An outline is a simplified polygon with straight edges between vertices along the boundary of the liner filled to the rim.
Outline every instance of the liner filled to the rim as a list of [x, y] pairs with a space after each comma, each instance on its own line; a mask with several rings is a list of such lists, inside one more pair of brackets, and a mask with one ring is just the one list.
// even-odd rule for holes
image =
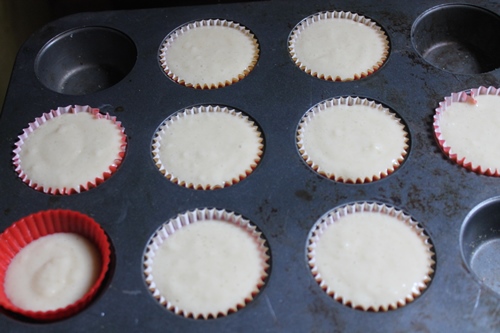
[[[109, 239], [100, 225], [88, 216], [78, 212], [69, 210], [47, 210], [32, 214], [19, 220], [6, 229], [0, 236], [0, 286], [0, 306], [12, 312], [41, 321], [48, 321], [62, 319], [76, 314], [90, 303], [98, 291], [106, 275], [110, 262], [111, 251]], [[99, 274], [92, 286], [80, 299], [64, 307], [47, 311], [35, 311], [22, 309], [12, 303], [7, 296], [4, 287], [6, 272], [12, 260], [25, 246], [42, 237], [56, 233], [73, 233], [82, 236], [91, 242], [100, 254], [100, 265]]]
[[[268, 275], [270, 257], [268, 253], [269, 249], [262, 233], [250, 221], [235, 213], [224, 210], [212, 209], [204, 208], [206, 209], [197, 209], [180, 214], [176, 217], [164, 223], [153, 235], [146, 248], [143, 262], [144, 268], [144, 275], [147, 286], [155, 299], [165, 308], [177, 314], [188, 318], [201, 319], [213, 319], [226, 316], [243, 308], [258, 294], [264, 285]], [[259, 252], [260, 269], [259, 276], [250, 292], [236, 296], [241, 300], [236, 302], [231, 306], [226, 309], [220, 309], [217, 311], [190, 311], [178, 306], [176, 300], [172, 300], [165, 297], [158, 288], [153, 273], [153, 266], [157, 252], [164, 242], [168, 242], [169, 238], [178, 231], [191, 225], [197, 223], [202, 223], [215, 220], [221, 223], [229, 223], [234, 226], [243, 230], [253, 241]], [[212, 288], [224, 288], [224, 286], [217, 285]]]
[[[433, 126], [436, 139], [443, 153], [451, 160], [466, 169], [482, 175], [500, 177], [500, 160], [498, 159], [491, 161], [490, 165], [485, 165], [477, 159], [465, 153], [456, 151], [463, 151], [473, 141], [476, 147], [466, 149], [473, 149], [476, 153], [487, 147], [497, 147], [494, 154], [486, 154], [487, 159], [494, 158], [500, 146], [500, 140], [498, 135], [497, 121], [490, 118], [481, 119], [478, 107], [482, 105], [475, 99], [479, 96], [486, 96], [484, 95], [496, 96], [500, 103], [500, 89], [491, 86], [487, 87], [482, 86], [465, 91], [453, 93], [449, 96], [439, 103], [439, 107], [435, 109]], [[446, 115], [447, 110], [456, 103], [461, 103], [471, 109], [463, 112], [470, 111], [470, 121], [460, 124], [456, 123], [455, 126], [463, 125], [466, 129], [461, 130], [459, 135], [470, 140], [462, 145], [459, 144], [454, 146], [450, 141], [442, 132], [442, 128], [445, 124], [443, 119]], [[479, 120], [480, 125], [476, 127], [473, 124], [475, 119]], [[493, 111], [500, 116], [500, 112], [496, 112], [498, 103]]]
[[[254, 68], [259, 58], [259, 45], [257, 39], [250, 30], [236, 22], [220, 19], [210, 19], [206, 20], [201, 20], [188, 23], [178, 28], [169, 34], [162, 43], [159, 53], [159, 58], [160, 64], [165, 74], [175, 82], [182, 85], [198, 89], [215, 89], [225, 87], [241, 80], [247, 76]], [[179, 73], [175, 63], [171, 63], [168, 53], [175, 44], [179, 37], [185, 35], [193, 30], [206, 28], [207, 27], [222, 27], [235, 30], [241, 33], [242, 38], [247, 38], [252, 46], [251, 54], [247, 55], [249, 59], [247, 63], [228, 75], [222, 79], [208, 80], [205, 82], [197, 81]], [[242, 51], [234, 48], [213, 50], [211, 44], [197, 45], [194, 40], [193, 44], [198, 47], [195, 50], [200, 58], [193, 57], [195, 54], [193, 50], [187, 50], [184, 59], [190, 62], [192, 67], [202, 62], [204, 71], [209, 66], [216, 66], [219, 72], [225, 69], [233, 63], [232, 59], [216, 59], [210, 65], [203, 62], [209, 57], [203, 57], [203, 52], [207, 55], [220, 56], [220, 52], [225, 53]], [[225, 38], [218, 38], [219, 42]], [[192, 71], [198, 71], [194, 67]], [[225, 45], [226, 48], [231, 46]]]
[[[348, 204], [332, 210], [319, 219], [312, 228], [309, 235], [307, 243], [307, 257], [310, 268], [314, 278], [319, 285], [327, 294], [340, 303], [358, 310], [375, 312], [393, 310], [404, 306], [408, 303], [414, 301], [429, 285], [433, 275], [435, 266], [433, 246], [429, 237], [421, 226], [408, 215], [401, 211], [395, 208], [384, 204], [371, 202], [355, 202], [357, 203]], [[317, 243], [329, 226], [338, 222], [344, 217], [351, 214], [361, 213], [362, 212], [369, 212], [386, 215], [396, 219], [410, 229], [418, 238], [423, 250], [427, 253], [426, 256], [427, 266], [426, 267], [427, 273], [423, 275], [419, 281], [415, 281], [407, 295], [403, 298], [396, 299], [386, 304], [380, 304], [364, 305], [349, 298], [349, 295], [342, 295], [335, 290], [335, 286], [332, 286], [327, 283], [318, 271], [318, 266], [316, 260], [316, 253]], [[385, 269], [391, 273], [396, 273], [399, 268], [399, 264], [392, 262], [394, 267], [376, 268], [381, 270]], [[361, 272], [357, 271], [356, 274], [366, 274], [366, 272]], [[413, 258], [407, 258], [410, 263]], [[399, 251], [395, 248], [390, 251]], [[368, 251], [377, 251], [375, 248]], [[345, 242], [350, 242], [346, 238]], [[356, 250], [352, 247], [351, 251]], [[381, 240], [382, 243], [387, 240]]]
[[[230, 108], [214, 105], [200, 106], [194, 107], [180, 111], [167, 118], [160, 126], [153, 138], [152, 149], [152, 153], [153, 159], [160, 172], [168, 179], [174, 183], [185, 187], [200, 190], [211, 190], [218, 189], [230, 186], [240, 182], [252, 173], [260, 162], [264, 147], [262, 134], [255, 122], [241, 112]], [[186, 121], [190, 117], [194, 117], [201, 113], [207, 114], [214, 113], [225, 113], [235, 117], [248, 125], [248, 131], [254, 133], [255, 151], [252, 155], [243, 157], [249, 163], [239, 170], [233, 170], [217, 182], [203, 181], [194, 180], [192, 175], [180, 175], [170, 170], [168, 163], [180, 163], [182, 159], [170, 159], [169, 156], [162, 156], [161, 151], [162, 145], [166, 139], [163, 138], [169, 130], [169, 128], [179, 122]], [[191, 163], [202, 172], [207, 172], [214, 165], [203, 165], [201, 158]], [[229, 161], [237, 158], [235, 154], [226, 154], [222, 153], [219, 157], [222, 163], [225, 159]], [[190, 147], [186, 147], [186, 153], [195, 153], [200, 144], [194, 144]], [[206, 150], [215, 154], [219, 152], [218, 146], [211, 146]], [[210, 143], [210, 138], [201, 137], [200, 140], [204, 143]], [[224, 131], [220, 129], [213, 130], [218, 131], [218, 135], [224, 135]], [[192, 136], [198, 133], [184, 133], [183, 135]], [[234, 141], [235, 138], [228, 138], [227, 142]], [[189, 151], [191, 147], [193, 150]]]
[[[388, 176], [401, 166], [408, 153], [409, 147], [409, 135], [404, 125], [399, 117], [392, 111], [377, 102], [363, 98], [352, 96], [336, 98], [327, 100], [319, 103], [310, 109], [302, 118], [299, 124], [296, 137], [296, 143], [300, 154], [305, 162], [316, 172], [323, 176], [336, 181], [347, 183], [361, 184], [376, 181]], [[310, 122], [319, 114], [323, 112], [333, 112], [331, 108], [338, 106], [348, 106], [359, 105], [369, 107], [387, 116], [387, 119], [392, 122], [401, 129], [400, 146], [401, 149], [387, 162], [385, 167], [370, 174], [366, 174], [353, 176], [345, 176], [341, 171], [336, 172], [311, 158], [310, 151], [315, 147], [306, 147], [304, 144], [304, 136], [308, 129]], [[369, 160], [360, 155], [359, 160], [366, 165], [371, 165]], [[356, 146], [350, 147], [345, 146], [345, 149], [353, 149], [357, 148]], [[355, 165], [357, 161], [352, 161], [351, 164]], [[335, 124], [331, 124], [331, 128], [335, 128]]]
[[[12, 160], [15, 170], [20, 178], [31, 187], [39, 191], [50, 194], [70, 195], [91, 189], [101, 184], [113, 174], [118, 168], [122, 162], [126, 151], [127, 141], [124, 129], [121, 125], [121, 122], [117, 121], [115, 117], [108, 114], [99, 113], [99, 109], [88, 106], [82, 106], [76, 105], [74, 106], [58, 107], [58, 108], [42, 115], [29, 124], [27, 128], [23, 129], [23, 134], [19, 135], [13, 152], [14, 156]], [[114, 126], [121, 137], [120, 142], [120, 146], [117, 150], [113, 160], [110, 164], [108, 168], [94, 178], [76, 186], [70, 187], [64, 187], [45, 185], [40, 184], [40, 180], [35, 180], [31, 179], [29, 174], [24, 170], [20, 154], [23, 148], [25, 141], [41, 126], [64, 114], [71, 113], [75, 114], [82, 112], [86, 112], [92, 114], [96, 119], [110, 121]], [[48, 148], [57, 150], [61, 147], [54, 146]], [[59, 138], [62, 140], [71, 138]], [[92, 133], [87, 134], [92, 136]]]
[[[290, 34], [288, 41], [288, 49], [293, 62], [302, 70], [312, 76], [329, 81], [346, 81], [357, 80], [368, 76], [379, 70], [388, 58], [390, 47], [388, 37], [382, 28], [369, 18], [356, 13], [340, 11], [324, 11], [308, 16], [296, 25]], [[362, 24], [374, 31], [381, 44], [381, 51], [379, 57], [373, 63], [362, 69], [352, 71], [350, 75], [324, 72], [312, 65], [307, 65], [303, 62], [310, 62], [302, 58], [297, 53], [296, 44], [302, 33], [311, 26], [318, 22], [325, 20], [350, 20], [354, 22]], [[352, 36], [346, 33], [338, 40], [325, 40], [325, 44], [329, 46], [340, 45], [344, 42], [351, 44], [358, 42], [360, 47], [367, 47], [362, 41], [352, 40]], [[374, 51], [369, 49], [357, 50], [358, 53], [369, 54]], [[348, 59], [355, 59], [354, 55], [349, 51]], [[350, 65], [355, 66], [355, 61]], [[336, 52], [340, 51], [337, 48]]]

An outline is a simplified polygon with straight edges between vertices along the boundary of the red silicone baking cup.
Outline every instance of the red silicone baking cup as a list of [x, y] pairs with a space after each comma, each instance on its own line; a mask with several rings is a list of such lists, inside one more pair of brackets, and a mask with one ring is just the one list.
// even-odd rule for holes
[[500, 89], [491, 86], [487, 87], [481, 86], [477, 88], [470, 89], [470, 92], [464, 91], [453, 93], [449, 96], [439, 103], [439, 107], [435, 109], [436, 112], [433, 119], [434, 134], [443, 153], [454, 162], [463, 167], [478, 174], [489, 176], [500, 177], [500, 168], [489, 168], [479, 165], [473, 161], [470, 161], [467, 156], [461, 156], [455, 153], [452, 146], [451, 148], [443, 136], [441, 130], [441, 119], [442, 115], [451, 104], [463, 102], [475, 104], [476, 102], [474, 97], [481, 95], [493, 95], [500, 96]]
[[[100, 287], [106, 275], [110, 262], [111, 253], [109, 240], [101, 226], [90, 217], [79, 212], [68, 210], [48, 210], [32, 214], [17, 221], [3, 232], [0, 236], [0, 287], [0, 306], [15, 313], [31, 318], [43, 321], [52, 321], [72, 316], [84, 308], [93, 299]], [[83, 297], [71, 304], [65, 307], [47, 311], [35, 311], [22, 309], [11, 303], [4, 290], [5, 276], [8, 267], [13, 259], [21, 249], [38, 238], [57, 233], [74, 233], [83, 236], [93, 243], [101, 255], [101, 263], [100, 272], [95, 282]]]
[[[23, 134], [19, 135], [13, 152], [14, 156], [12, 160], [16, 171], [18, 175], [26, 184], [35, 189], [42, 192], [55, 195], [57, 194], [68, 195], [81, 192], [86, 191], [99, 185], [111, 176], [118, 168], [124, 158], [127, 144], [126, 136], [120, 122], [116, 120], [116, 117], [100, 113], [98, 108], [92, 108], [89, 106], [82, 106], [76, 105], [72, 106], [60, 107], [47, 113], [45, 113], [40, 117], [36, 118], [34, 122], [29, 123], [28, 127], [23, 130]], [[19, 154], [22, 149], [24, 142], [30, 134], [47, 121], [66, 113], [77, 113], [80, 112], [88, 112], [100, 119], [105, 119], [110, 121], [120, 130], [121, 136], [121, 143], [119, 151], [114, 161], [102, 175], [83, 184], [80, 184], [79, 187], [73, 188], [46, 187], [37, 183], [30, 179], [23, 169], [21, 163]]]

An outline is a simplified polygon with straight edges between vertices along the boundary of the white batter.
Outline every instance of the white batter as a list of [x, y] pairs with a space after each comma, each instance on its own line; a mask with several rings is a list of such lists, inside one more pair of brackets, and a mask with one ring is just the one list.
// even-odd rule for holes
[[498, 131], [500, 127], [500, 96], [494, 95], [479, 95], [473, 98], [477, 101], [475, 104], [469, 101], [452, 103], [442, 112], [440, 117], [439, 126], [441, 133], [441, 138], [445, 140], [447, 146], [451, 148], [450, 153], [457, 154], [457, 159], [459, 160], [465, 157], [466, 162], [471, 162], [474, 167], [480, 166], [485, 170], [489, 168], [493, 171], [500, 169], [500, 137]]
[[167, 67], [179, 81], [183, 81], [189, 86], [201, 87], [205, 85], [209, 88], [216, 87], [221, 83], [224, 85], [233, 83], [233, 79], [239, 80], [239, 76], [246, 75], [253, 67], [258, 55], [258, 47], [255, 39], [248, 30], [244, 30], [235, 26], [210, 25], [193, 27], [189, 29], [184, 29], [171, 42], [164, 46], [161, 57], [164, 68]]
[[323, 74], [325, 78], [345, 80], [352, 80], [363, 73], [367, 75], [382, 65], [387, 56], [388, 48], [388, 41], [382, 30], [347, 18], [331, 18], [327, 19], [321, 19], [305, 27], [298, 35], [292, 49], [301, 66], [311, 70], [311, 74], [315, 73], [319, 76]]
[[328, 289], [335, 293], [335, 298], [341, 297], [344, 303], [351, 301], [353, 307], [361, 306], [365, 310], [371, 307], [377, 310], [380, 306], [386, 308], [390, 305], [397, 306], [398, 302], [406, 303], [405, 297], [413, 298], [412, 294], [420, 294], [420, 288], [424, 287], [430, 273], [432, 261], [428, 245], [423, 237], [417, 235], [416, 231], [395, 217], [375, 212], [358, 212], [342, 217], [328, 226], [317, 242], [315, 252], [315, 259], [318, 272]]
[[233, 223], [219, 220], [206, 220], [190, 224], [181, 228], [171, 235], [164, 241], [156, 252], [152, 265], [152, 273], [153, 279], [162, 296], [174, 306], [182, 310], [186, 314], [192, 313], [196, 319], [200, 315], [206, 318], [209, 314], [216, 315], [220, 312], [226, 314], [231, 309], [236, 310], [237, 304], [244, 305], [246, 299], [251, 299], [252, 293], [258, 292], [258, 286], [262, 279], [265, 264], [259, 242], [245, 229]]
[[360, 104], [348, 105], [342, 104], [328, 106], [323, 110], [316, 113], [304, 128], [303, 137], [303, 148], [305, 153], [316, 166], [329, 177], [333, 176], [337, 179], [341, 178], [345, 181], [352, 181], [370, 179], [374, 176], [379, 176], [389, 170], [393, 171], [395, 167], [399, 165], [406, 153], [407, 145], [407, 139], [404, 127], [386, 108], [376, 108], [368, 105]]
[[19, 154], [21, 168], [31, 182], [35, 183], [44, 188], [71, 189], [79, 189], [80, 185], [85, 185], [89, 182], [94, 183], [97, 177], [102, 178], [104, 172], [110, 172], [110, 166], [114, 165], [121, 151], [122, 137], [120, 129], [110, 120], [97, 117], [88, 112], [79, 112], [77, 113], [64, 113], [59, 116], [47, 121], [37, 128], [25, 139]]
[[42, 237], [32, 242], [22, 249], [13, 259], [6, 272], [4, 288], [7, 296], [13, 304], [25, 310], [40, 311], [54, 310], [72, 304], [86, 294], [99, 275], [100, 261], [100, 256], [94, 245], [84, 237], [73, 233], [57, 233]]
[[184, 182], [188, 184], [200, 185], [204, 188], [224, 187], [226, 183], [231, 184], [233, 179], [239, 180], [240, 176], [244, 177], [252, 171], [260, 157], [262, 146], [260, 134], [255, 125], [247, 118], [238, 115], [225, 109], [227, 111], [217, 112], [211, 112], [207, 111], [196, 113], [183, 114], [179, 117], [169, 122], [160, 135], [159, 148], [159, 158], [165, 169], [173, 178], [177, 178], [179, 183]]

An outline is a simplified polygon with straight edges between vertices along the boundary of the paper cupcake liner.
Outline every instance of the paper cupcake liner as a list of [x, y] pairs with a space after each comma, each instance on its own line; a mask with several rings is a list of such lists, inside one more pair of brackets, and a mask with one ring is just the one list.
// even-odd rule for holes
[[[212, 209], [205, 208], [203, 209], [197, 209], [179, 215], [163, 224], [153, 235], [146, 248], [143, 262], [145, 282], [153, 296], [162, 306], [178, 315], [188, 318], [201, 319], [213, 319], [226, 316], [243, 308], [257, 295], [265, 284], [268, 274], [270, 257], [268, 254], [269, 249], [261, 232], [250, 221], [235, 213], [224, 210]], [[262, 265], [260, 273], [260, 278], [256, 283], [253, 291], [245, 296], [244, 302], [239, 302], [226, 310], [212, 313], [195, 313], [187, 311], [177, 306], [169, 300], [164, 297], [156, 285], [152, 270], [152, 265], [155, 259], [156, 253], [162, 244], [174, 233], [187, 225], [195, 223], [202, 223], [211, 220], [220, 220], [232, 223], [246, 231], [250, 237], [254, 239], [260, 250], [260, 254]]]
[[41, 237], [57, 233], [73, 233], [78, 234], [86, 238], [94, 244], [101, 255], [101, 265], [98, 277], [92, 286], [82, 298], [65, 307], [47, 311], [39, 311], [25, 310], [11, 303], [5, 292], [4, 287], [0, 288], [0, 305], [7, 310], [27, 317], [42, 321], [49, 321], [61, 319], [74, 315], [87, 306], [92, 300], [98, 291], [106, 275], [110, 262], [111, 251], [109, 240], [103, 229], [91, 218], [78, 212], [69, 210], [48, 210], [32, 214], [19, 220], [5, 230], [0, 236], [0, 285], [4, 286], [6, 272], [12, 260], [25, 246]]
[[321, 166], [311, 159], [304, 145], [304, 134], [307, 127], [311, 120], [319, 113], [330, 107], [340, 105], [363, 105], [371, 107], [382, 112], [399, 124], [404, 129], [405, 125], [402, 122], [392, 111], [380, 104], [374, 101], [357, 97], [349, 96], [340, 98], [330, 99], [319, 103], [309, 110], [302, 118], [299, 124], [296, 137], [296, 143], [300, 154], [305, 162], [317, 173], [325, 177], [339, 182], [359, 184], [376, 181], [388, 176], [398, 169], [407, 156], [409, 147], [408, 143], [409, 139], [408, 132], [404, 130], [404, 147], [399, 156], [395, 157], [391, 166], [384, 170], [380, 170], [377, 174], [367, 175], [364, 177], [357, 177], [356, 179], [348, 178], [325, 171]]
[[[202, 20], [189, 23], [182, 26], [172, 32], [167, 36], [162, 44], [159, 57], [160, 59], [160, 64], [165, 74], [175, 82], [179, 84], [197, 89], [214, 89], [226, 87], [243, 79], [254, 69], [259, 57], [259, 44], [253, 33], [248, 29], [238, 23], [232, 21], [217, 19], [209, 19], [207, 20]], [[218, 26], [232, 28], [237, 30], [247, 36], [252, 40], [255, 47], [255, 51], [252, 59], [246, 68], [240, 73], [232, 78], [228, 78], [224, 81], [220, 82], [203, 83], [191, 82], [187, 82], [176, 74], [169, 65], [167, 59], [167, 51], [179, 36], [190, 30], [208, 26]]]
[[500, 96], [500, 89], [491, 86], [489, 87], [480, 86], [469, 91], [463, 91], [452, 94], [439, 103], [439, 107], [435, 109], [434, 121], [433, 124], [435, 137], [443, 153], [451, 160], [466, 169], [482, 175], [498, 177], [500, 176], [500, 165], [494, 169], [480, 165], [476, 162], [471, 160], [466, 156], [462, 156], [456, 153], [443, 136], [441, 130], [442, 115], [446, 112], [447, 108], [454, 103], [468, 103], [475, 104], [476, 102], [474, 98], [480, 95], [493, 95]]
[[[288, 40], [288, 47], [290, 55], [294, 63], [302, 70], [308, 74], [317, 78], [329, 81], [346, 81], [357, 80], [369, 76], [379, 69], [384, 64], [388, 57], [390, 48], [388, 39], [386, 34], [380, 26], [370, 19], [356, 13], [340, 11], [327, 11], [323, 12], [320, 12], [307, 17], [297, 24], [292, 31]], [[297, 55], [295, 45], [298, 38], [305, 29], [315, 23], [321, 20], [329, 20], [332, 19], [345, 19], [364, 24], [368, 27], [374, 29], [382, 38], [384, 42], [383, 52], [380, 59], [371, 67], [361, 72], [353, 73], [353, 78], [345, 78], [338, 76], [332, 77], [334, 76], [324, 73], [320, 73], [306, 66]], [[345, 39], [349, 39], [348, 35]]]
[[[74, 106], [59, 107], [56, 109], [44, 114], [33, 122], [29, 123], [28, 127], [23, 130], [23, 134], [19, 135], [13, 152], [14, 156], [12, 160], [16, 172], [23, 182], [27, 184], [31, 187], [39, 191], [49, 194], [58, 195], [68, 195], [81, 192], [86, 191], [99, 185], [111, 176], [118, 168], [122, 161], [125, 154], [127, 143], [125, 134], [121, 122], [117, 121], [115, 117], [108, 114], [101, 114], [97, 108], [92, 108], [89, 106], [82, 106], [76, 105]], [[19, 154], [23, 148], [24, 142], [29, 136], [33, 132], [42, 125], [63, 114], [68, 113], [78, 113], [81, 112], [89, 112], [97, 118], [109, 120], [119, 129], [122, 136], [120, 150], [114, 161], [104, 173], [100, 176], [90, 180], [86, 183], [82, 184], [78, 187], [65, 188], [43, 186], [32, 180], [29, 175], [25, 173], [22, 166]]]
[[[205, 105], [183, 110], [176, 113], [169, 117], [160, 125], [153, 138], [152, 147], [152, 153], [153, 159], [160, 172], [168, 179], [174, 183], [184, 187], [199, 190], [213, 190], [231, 186], [243, 180], [252, 173], [260, 162], [264, 146], [261, 132], [257, 125], [248, 117], [241, 112], [225, 107], [219, 106]], [[241, 119], [249, 124], [255, 132], [259, 140], [259, 144], [258, 151], [251, 164], [241, 173], [236, 176], [227, 177], [229, 178], [222, 183], [216, 184], [197, 184], [188, 179], [182, 179], [177, 175], [172, 173], [162, 162], [160, 158], [160, 148], [162, 143], [161, 138], [165, 132], [174, 122], [179, 121], [186, 117], [192, 116], [199, 113], [222, 112], [230, 114]]]
[[[435, 263], [435, 255], [432, 244], [429, 237], [421, 226], [408, 215], [401, 211], [395, 208], [384, 204], [372, 202], [358, 202], [350, 204], [344, 205], [329, 212], [319, 219], [313, 227], [308, 237], [307, 252], [308, 263], [314, 278], [320, 287], [331, 297], [344, 305], [363, 311], [371, 311], [375, 312], [393, 310], [402, 307], [416, 299], [429, 285], [434, 273]], [[343, 217], [350, 214], [360, 213], [358, 212], [373, 212], [388, 215], [396, 218], [403, 223], [415, 233], [422, 241], [426, 248], [429, 260], [428, 272], [412, 291], [403, 299], [396, 300], [389, 304], [377, 306], [364, 306], [355, 303], [347, 297], [340, 295], [324, 281], [318, 270], [316, 263], [316, 244], [328, 227]]]

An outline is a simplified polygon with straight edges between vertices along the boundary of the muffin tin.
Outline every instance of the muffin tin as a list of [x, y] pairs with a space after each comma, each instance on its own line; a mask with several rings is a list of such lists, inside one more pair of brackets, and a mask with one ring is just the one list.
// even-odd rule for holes
[[[498, 86], [500, 77], [499, 50], [500, 4], [482, 0], [470, 5], [431, 0], [408, 4], [397, 0], [342, 2], [309, 1], [271, 1], [77, 14], [50, 23], [35, 33], [19, 50], [0, 120], [0, 211], [0, 232], [26, 215], [44, 210], [60, 208], [82, 212], [96, 220], [110, 237], [113, 253], [109, 272], [98, 295], [85, 309], [68, 319], [41, 324], [2, 309], [0, 324], [3, 332], [108, 332], [112, 331], [169, 332], [269, 331], [273, 332], [390, 331], [493, 331], [500, 326], [500, 292], [498, 288], [498, 245], [500, 226], [494, 217], [499, 213], [500, 178], [474, 174], [445, 157], [435, 139], [432, 124], [435, 107], [450, 93], [483, 86]], [[162, 223], [186, 211], [209, 207], [233, 211], [252, 221], [263, 233], [270, 249], [270, 274], [259, 295], [242, 309], [225, 317], [206, 320], [187, 319], [163, 308], [151, 295], [144, 280], [143, 256], [149, 240]], [[329, 297], [315, 281], [307, 264], [306, 244], [311, 228], [322, 215], [334, 208], [356, 201], [381, 202], [405, 211], [424, 227], [434, 245], [436, 265], [432, 281], [422, 295], [404, 307], [384, 312], [367, 312], [347, 307]], [[118, 118], [128, 138], [127, 152], [118, 171], [95, 189], [67, 196], [51, 195], [31, 189], [18, 178], [12, 163], [14, 145], [23, 128], [46, 111], [69, 105], [89, 105]], [[357, 96], [375, 100], [396, 112], [406, 125], [410, 135], [410, 150], [404, 162], [394, 173], [380, 180], [363, 184], [343, 184], [318, 175], [301, 159], [296, 143], [296, 131], [301, 118], [316, 103], [339, 96]], [[258, 123], [264, 135], [264, 153], [258, 166], [245, 180], [224, 189], [202, 191], [185, 188], [168, 181], [154, 164], [151, 148], [154, 132], [168, 116], [189, 106], [204, 105], [226, 105], [242, 111]], [[386, 31], [391, 45], [388, 61], [372, 75], [354, 82], [329, 82], [309, 76], [294, 64], [288, 51], [288, 38], [294, 26], [308, 15], [327, 10], [353, 11], [372, 19]], [[228, 87], [210, 90], [189, 89], [170, 80], [159, 65], [159, 48], [167, 34], [187, 22], [213, 18], [228, 19], [248, 27], [259, 41], [260, 55], [256, 66], [246, 78]], [[442, 46], [453, 50], [439, 53]]]

